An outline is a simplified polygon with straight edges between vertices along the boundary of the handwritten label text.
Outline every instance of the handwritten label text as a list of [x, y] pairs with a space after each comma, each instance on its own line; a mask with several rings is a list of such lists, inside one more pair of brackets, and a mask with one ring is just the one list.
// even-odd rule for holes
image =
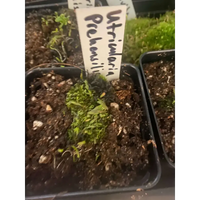
[[109, 6], [120, 5], [126, 5], [127, 7], [127, 12], [126, 10], [127, 17], [128, 19], [132, 19], [136, 18], [136, 15], [132, 0], [107, 0], [107, 2]]
[[85, 8], [94, 7], [95, 3], [95, 0], [68, 0], [68, 8], [70, 9]]
[[120, 72], [122, 52], [124, 35], [124, 31], [126, 15], [126, 6], [122, 5], [121, 6], [101, 7], [97, 7], [89, 9], [78, 9], [76, 13], [77, 14], [77, 18], [82, 49], [84, 60], [85, 69], [90, 73], [100, 73], [104, 75], [109, 81], [115, 79], [119, 78]]

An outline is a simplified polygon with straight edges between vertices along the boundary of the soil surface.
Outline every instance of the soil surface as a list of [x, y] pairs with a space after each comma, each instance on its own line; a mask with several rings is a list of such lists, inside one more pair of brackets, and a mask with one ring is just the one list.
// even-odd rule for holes
[[165, 149], [167, 154], [169, 158], [172, 162], [175, 162], [175, 61], [159, 61], [161, 62], [156, 62], [149, 64], [145, 64], [144, 66], [144, 70], [148, 86], [149, 91], [154, 108], [156, 117], [157, 119], [159, 129], [162, 136]]
[[30, 14], [27, 18], [27, 20], [25, 26], [25, 62], [26, 70], [27, 70], [33, 67], [42, 63], [47, 63], [51, 62], [52, 58], [53, 58], [51, 53], [50, 49], [46, 48], [47, 42], [48, 42], [45, 38], [42, 31], [41, 25], [41, 21], [37, 16], [36, 14]]
[[[63, 27], [63, 33], [64, 35], [62, 39], [55, 48], [58, 50], [56, 51], [51, 49], [49, 45], [50, 40], [57, 34], [52, 34], [52, 31], [54, 31], [59, 27], [59, 23], [55, 22], [55, 12], [50, 9], [41, 9], [38, 11], [32, 11], [26, 14], [25, 35], [25, 69], [26, 71], [40, 64], [49, 63], [66, 63], [79, 66], [83, 65], [83, 59], [81, 49], [77, 23], [75, 14], [73, 10], [64, 9], [63, 7], [56, 11], [58, 12], [58, 15], [64, 13], [68, 16], [70, 21], [67, 25]], [[60, 58], [59, 53], [62, 57], [66, 58], [61, 60], [63, 61], [59, 61], [55, 58]], [[48, 25], [42, 21], [43, 17], [46, 21], [48, 18]], [[62, 42], [64, 42], [65, 49], [62, 48], [61, 45]], [[44, 67], [50, 67], [53, 65], [47, 65]], [[70, 36], [66, 35], [70, 32]]]
[[[101, 143], [93, 144], [87, 144], [80, 150], [80, 159], [74, 162], [72, 154], [67, 148], [70, 142], [67, 135], [67, 132], [73, 119], [65, 103], [67, 94], [71, 87], [76, 83], [77, 79], [71, 79], [65, 80], [65, 78], [52, 72], [32, 81], [30, 88], [30, 93], [27, 98], [26, 105], [26, 185], [26, 195], [32, 195], [66, 191], [70, 192], [74, 191], [111, 188], [133, 185], [144, 176], [148, 170], [149, 164], [149, 154], [147, 148], [147, 142], [141, 136], [140, 132], [143, 113], [140, 103], [141, 99], [140, 95], [136, 93], [133, 83], [129, 80], [118, 80], [111, 82], [114, 89], [114, 101], [108, 105], [112, 120], [107, 128], [106, 135]], [[59, 153], [59, 149], [65, 150]]]

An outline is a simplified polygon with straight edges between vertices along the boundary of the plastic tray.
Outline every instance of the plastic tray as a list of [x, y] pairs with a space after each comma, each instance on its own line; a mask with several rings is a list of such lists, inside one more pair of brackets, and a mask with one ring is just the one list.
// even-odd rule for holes
[[56, 3], [59, 1], [55, 0], [34, 0], [30, 2], [26, 2], [25, 0], [25, 4], [26, 6], [33, 5], [38, 5], [45, 4]]
[[[104, 194], [122, 192], [135, 191], [139, 188], [145, 189], [149, 189], [153, 187], [157, 184], [160, 179], [161, 175], [161, 169], [160, 162], [158, 154], [157, 149], [153, 144], [148, 145], [149, 157], [149, 169], [141, 180], [138, 180], [133, 186], [113, 189], [101, 190], [82, 191], [70, 193], [62, 193], [61, 197], [76, 196], [91, 195]], [[143, 117], [143, 121], [141, 125], [141, 135], [146, 141], [151, 140], [155, 140], [153, 133], [150, 119], [146, 100], [144, 92], [143, 85], [140, 73], [138, 68], [132, 65], [128, 64], [122, 64], [122, 72], [128, 73], [132, 79], [136, 88], [137, 92], [141, 94], [141, 105], [143, 109], [144, 116]], [[41, 77], [43, 73], [47, 73], [53, 70], [57, 74], [63, 75], [66, 79], [74, 77], [80, 77], [81, 70], [73, 67], [68, 67], [64, 68], [53, 68], [37, 69], [27, 72], [26, 73], [25, 88], [26, 86], [26, 99], [28, 96], [30, 91], [29, 88], [31, 82], [36, 78]], [[53, 191], [49, 191], [49, 193], [44, 195], [45, 194], [33, 194], [36, 196], [26, 196], [26, 199], [33, 199], [52, 198], [57, 195]]]
[[[54, 11], [58, 10], [58, 8], [63, 7], [68, 7], [68, 3], [66, 1], [63, 3], [58, 3], [46, 4], [38, 5], [26, 6], [22, 6], [22, 70], [25, 70], [25, 34], [26, 36], [25, 29], [26, 19], [27, 13], [28, 13], [34, 10], [45, 9], [52, 9]], [[96, 6], [102, 6], [102, 4], [100, 0], [95, 0]]]
[[[148, 17], [146, 16], [154, 17], [158, 17], [162, 14], [166, 13], [166, 11], [173, 11], [175, 8], [175, 0], [132, 0], [135, 10], [137, 18], [138, 17]], [[108, 6], [108, 4], [106, 0], [101, 0], [103, 6]]]
[[154, 51], [145, 53], [141, 55], [140, 60], [140, 64], [139, 68], [141, 73], [144, 87], [146, 97], [150, 115], [154, 132], [156, 140], [156, 142], [158, 146], [158, 151], [162, 157], [164, 156], [170, 167], [175, 168], [175, 163], [171, 162], [166, 152], [164, 147], [161, 133], [160, 133], [154, 109], [149, 92], [148, 88], [148, 84], [147, 84], [144, 72], [144, 68], [143, 64], [146, 63], [150, 63], [162, 60], [175, 60], [175, 50], [163, 50], [161, 51]]
[[[27, 10], [34, 9], [49, 8], [63, 6], [67, 8], [68, 8], [68, 2], [66, 1], [61, 1], [51, 0], [53, 1], [48, 0], [48, 2], [35, 4], [26, 4], [25, 9]], [[98, 5], [98, 7], [102, 6], [102, 2], [99, 0], [95, 0], [95, 4], [96, 8]]]

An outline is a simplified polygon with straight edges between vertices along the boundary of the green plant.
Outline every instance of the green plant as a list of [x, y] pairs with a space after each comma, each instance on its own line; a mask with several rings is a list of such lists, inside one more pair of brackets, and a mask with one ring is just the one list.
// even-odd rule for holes
[[161, 23], [157, 26], [153, 28], [155, 29], [150, 29], [147, 33], [147, 35], [145, 39], [144, 38], [144, 43], [146, 43], [146, 45], [143, 45], [143, 47], [148, 48], [150, 47], [153, 50], [166, 49], [170, 49], [175, 48], [174, 42], [175, 40], [175, 22], [174, 24], [170, 24], [167, 22], [159, 22]]
[[[55, 61], [58, 62], [62, 63], [65, 62], [68, 57], [68, 52], [70, 52], [72, 48], [78, 48], [71, 45], [74, 41], [74, 39], [67, 36], [71, 36], [71, 31], [76, 28], [72, 22], [68, 20], [70, 19], [69, 15], [67, 16], [66, 17], [67, 13], [63, 14], [63, 13], [59, 15], [56, 11], [54, 14], [54, 16], [48, 16], [46, 17], [47, 19], [43, 18], [42, 19], [43, 25], [45, 31], [45, 25], [48, 26], [48, 19], [51, 20], [54, 19], [53, 22], [55, 23], [59, 23], [59, 26], [53, 31], [51, 31], [51, 35], [49, 37], [49, 41], [47, 45], [47, 47], [54, 51], [57, 55], [55, 57]], [[65, 66], [60, 66], [63, 67]]]
[[[177, 97], [178, 97], [178, 89], [174, 89], [174, 96]], [[178, 103], [178, 100], [175, 100], [171, 103], [174, 105], [176, 103]]]
[[129, 20], [127, 20], [125, 30], [124, 42], [123, 53], [123, 62], [129, 62], [134, 64], [138, 64], [140, 55], [144, 53], [144, 52], [156, 50], [173, 49], [175, 48], [175, 14], [172, 12], [167, 12], [166, 14], [162, 16], [158, 19], [152, 18], [141, 18]]
[[176, 103], [178, 103], [178, 100], [175, 100], [171, 103], [174, 105]]
[[58, 45], [60, 42], [64, 37], [64, 35], [53, 35], [48, 44], [47, 47], [52, 48], [54, 48], [54, 46]]
[[178, 89], [175, 89], [174, 87], [174, 95], [177, 96], [178, 96]]
[[168, 96], [167, 97], [162, 99], [160, 102], [160, 106], [168, 110], [174, 109], [175, 103], [175, 89], [173, 89], [173, 94]]
[[63, 153], [64, 149], [58, 149], [59, 154], [60, 153]]
[[[71, 37], [72, 33], [72, 30], [76, 30], [78, 29], [77, 25], [75, 21], [76, 17], [74, 13], [75, 12], [68, 9], [61, 9], [57, 12], [56, 13], [55, 11], [53, 15], [48, 15], [41, 18], [43, 31], [46, 35], [49, 40], [46, 47], [51, 49], [55, 55], [54, 57], [54, 61], [57, 62], [63, 63], [69, 58], [69, 54], [74, 53], [76, 48], [77, 49], [80, 45], [80, 41], [78, 37], [77, 31], [74, 32], [73, 37]], [[73, 39], [76, 38], [76, 40]], [[60, 66], [63, 67], [65, 66]]]
[[[74, 145], [71, 146], [74, 149], [74, 152], [73, 152], [73, 160], [74, 162], [76, 161], [76, 157], [77, 157], [78, 160], [80, 158], [80, 153], [79, 153], [79, 150]], [[75, 156], [76, 156], [76, 157]]]
[[166, 98], [161, 101], [160, 102], [160, 106], [168, 110], [170, 110], [174, 108], [175, 101], [173, 97], [168, 97]]
[[41, 18], [43, 24], [44, 23], [47, 27], [49, 24], [50, 23], [54, 23], [53, 17], [49, 15], [44, 18]]
[[57, 12], [55, 12], [55, 22], [60, 23], [59, 28], [60, 31], [63, 31], [63, 26], [66, 26], [67, 25], [69, 20], [69, 16], [64, 15], [66, 14], [60, 14], [59, 16]]
[[[109, 117], [108, 108], [105, 103], [103, 98], [104, 97], [100, 98], [95, 91], [90, 89], [90, 86], [87, 80], [82, 80], [75, 84], [70, 90], [67, 94], [66, 103], [67, 107], [71, 110], [71, 113], [73, 117], [73, 121], [71, 127], [68, 131], [68, 135], [74, 146], [81, 148], [81, 146], [90, 143], [96, 144], [98, 142], [103, 138], [105, 134], [106, 128], [109, 122]], [[99, 77], [102, 80], [99, 75], [94, 75]], [[97, 102], [96, 100], [97, 97]]]
[[58, 33], [59, 33], [59, 31], [57, 27], [55, 30], [51, 32], [51, 34]]

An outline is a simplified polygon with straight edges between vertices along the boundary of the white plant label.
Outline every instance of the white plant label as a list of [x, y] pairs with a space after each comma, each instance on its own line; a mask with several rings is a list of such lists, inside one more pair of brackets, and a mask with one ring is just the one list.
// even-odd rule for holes
[[94, 7], [95, 5], [95, 0], [68, 0], [68, 8], [70, 9], [85, 8]]
[[128, 19], [132, 19], [136, 18], [136, 15], [132, 0], [107, 0], [108, 5], [110, 6], [121, 5], [125, 5], [127, 6], [127, 10], [126, 15], [127, 13], [127, 19], [130, 20]]
[[124, 35], [125, 22], [126, 18], [126, 8], [125, 4], [120, 6], [114, 6], [100, 7], [77, 9], [76, 12], [79, 31], [80, 37], [83, 56], [84, 60], [85, 70], [89, 73], [99, 73], [103, 75], [110, 81], [114, 79], [118, 79], [120, 74], [121, 62], [123, 45]]

